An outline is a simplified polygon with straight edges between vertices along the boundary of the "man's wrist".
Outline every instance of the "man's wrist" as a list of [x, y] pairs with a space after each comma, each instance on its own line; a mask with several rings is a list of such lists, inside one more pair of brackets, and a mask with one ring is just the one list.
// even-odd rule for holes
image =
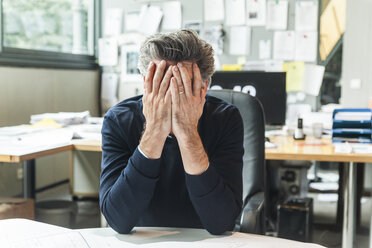
[[162, 135], [163, 134], [158, 133], [158, 130], [153, 130], [150, 128], [146, 128], [143, 134], [139, 145], [139, 149], [143, 155], [147, 158], [152, 159], [157, 159], [161, 157], [161, 155], [163, 148], [165, 142], [166, 136]]

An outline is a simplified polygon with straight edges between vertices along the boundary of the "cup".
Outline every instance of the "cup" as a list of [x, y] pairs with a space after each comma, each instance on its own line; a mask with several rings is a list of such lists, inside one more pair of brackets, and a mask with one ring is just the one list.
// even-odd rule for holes
[[320, 138], [322, 137], [323, 129], [323, 124], [321, 123], [313, 123], [312, 126], [313, 136], [316, 138]]

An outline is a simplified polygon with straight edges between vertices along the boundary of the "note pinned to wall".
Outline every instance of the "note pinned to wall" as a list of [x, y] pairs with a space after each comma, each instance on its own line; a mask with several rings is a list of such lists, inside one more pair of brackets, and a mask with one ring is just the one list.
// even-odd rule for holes
[[181, 2], [177, 1], [172, 1], [170, 2], [165, 2], [164, 1], [162, 11], [163, 9], [162, 29], [165, 30], [177, 30], [181, 28], [182, 26], [182, 15]]
[[101, 97], [101, 103], [102, 111], [105, 112], [110, 108], [115, 105], [118, 101], [117, 92], [118, 94], [118, 75], [115, 73], [103, 73], [102, 76]]
[[274, 34], [274, 45], [273, 56], [275, 60], [293, 60], [295, 56], [295, 32], [293, 31], [276, 31]]
[[141, 9], [140, 15], [139, 30], [142, 34], [149, 35], [154, 34], [158, 31], [159, 27], [161, 21], [163, 16], [163, 12], [159, 6], [153, 6], [143, 5]]
[[99, 65], [102, 66], [116, 66], [118, 63], [118, 45], [116, 39], [112, 38], [100, 38], [98, 42], [98, 55]]
[[295, 30], [298, 31], [317, 31], [318, 27], [318, 2], [314, 0], [315, 1], [297, 1], [295, 5]]
[[303, 80], [305, 64], [304, 62], [289, 62], [283, 64], [283, 71], [286, 72], [286, 92], [301, 91], [302, 89]]
[[246, 18], [245, 11], [246, 7], [245, 2], [247, 0], [225, 0], [226, 12], [226, 26], [242, 25], [246, 24]]
[[248, 55], [250, 51], [246, 48], [250, 48], [251, 34], [251, 28], [246, 26], [235, 26], [231, 28], [230, 33], [230, 38], [229, 43], [230, 41], [229, 51], [230, 55]]
[[259, 43], [259, 59], [270, 59], [271, 57], [271, 40], [260, 40]]
[[224, 0], [204, 0], [204, 20], [207, 21], [219, 21], [224, 20]]
[[322, 85], [325, 70], [324, 66], [315, 65], [311, 64], [307, 64], [305, 65], [303, 82], [302, 91], [310, 95], [314, 96], [318, 96]]
[[266, 24], [266, 0], [247, 0], [247, 25], [250, 26], [265, 26]]
[[136, 11], [132, 12], [127, 12], [125, 16], [125, 31], [133, 31], [138, 30], [139, 26], [140, 18], [139, 20], [140, 13]]
[[295, 60], [300, 61], [311, 62], [315, 62], [317, 57], [317, 45], [318, 37], [317, 32], [296, 32], [295, 53]]
[[286, 30], [287, 28], [288, 16], [288, 1], [286, 0], [271, 0], [267, 2], [267, 19], [266, 28], [270, 30]]
[[105, 10], [104, 32], [104, 36], [111, 36], [120, 35], [122, 32], [123, 14], [123, 10], [119, 8], [109, 8]]

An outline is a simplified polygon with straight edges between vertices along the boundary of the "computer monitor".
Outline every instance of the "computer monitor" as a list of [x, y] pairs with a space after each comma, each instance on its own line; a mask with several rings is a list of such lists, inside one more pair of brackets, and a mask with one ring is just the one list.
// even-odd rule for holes
[[284, 125], [286, 116], [286, 72], [262, 72], [240, 71], [216, 71], [212, 77], [211, 85], [211, 89], [231, 89], [248, 93], [258, 98], [261, 103], [262, 103], [265, 115], [266, 123], [268, 125]]

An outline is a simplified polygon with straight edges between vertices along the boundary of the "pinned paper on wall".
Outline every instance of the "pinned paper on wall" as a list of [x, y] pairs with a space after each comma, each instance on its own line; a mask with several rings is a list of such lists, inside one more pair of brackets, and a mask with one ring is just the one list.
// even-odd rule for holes
[[318, 37], [317, 32], [296, 32], [295, 53], [295, 60], [299, 61], [312, 62], [316, 61], [317, 55], [317, 43]]
[[238, 25], [242, 25], [246, 24], [245, 5], [246, 7], [245, 2], [247, 0], [225, 0], [226, 12], [226, 25], [231, 26]]
[[320, 90], [323, 80], [325, 70], [324, 66], [317, 65], [307, 64], [305, 65], [303, 82], [302, 91], [310, 95], [317, 96], [319, 95]]
[[266, 23], [266, 0], [247, 0], [247, 25], [250, 26], [264, 26]]
[[111, 36], [120, 35], [122, 32], [123, 14], [123, 10], [119, 8], [108, 8], [110, 9], [106, 9], [105, 14], [104, 36]]
[[118, 63], [118, 47], [116, 39], [112, 38], [100, 38], [98, 42], [98, 57], [99, 65], [102, 66], [116, 66]]
[[139, 18], [140, 13], [136, 11], [134, 12], [130, 12], [126, 13], [125, 18], [125, 31], [133, 31], [138, 30], [139, 26], [140, 19]]
[[202, 26], [202, 21], [198, 20], [194, 20], [196, 21], [188, 21], [184, 23], [184, 28], [194, 30], [199, 35], [201, 34]]
[[204, 0], [204, 20], [207, 21], [217, 21], [224, 20], [224, 0]]
[[318, 5], [317, 1], [313, 0], [315, 1], [297, 1], [295, 5], [295, 30], [298, 31], [316, 31], [318, 28]]
[[217, 26], [212, 26], [208, 28], [203, 29], [201, 36], [205, 41], [211, 45], [215, 53], [215, 55], [219, 55], [223, 54], [224, 46], [224, 37], [223, 26], [221, 25], [215, 25]]
[[293, 60], [295, 56], [295, 32], [293, 31], [276, 31], [274, 34], [274, 45], [273, 56], [275, 60]]
[[286, 92], [301, 91], [302, 89], [303, 80], [305, 64], [304, 62], [289, 62], [283, 64], [283, 71], [286, 72]]
[[271, 40], [260, 40], [259, 43], [259, 59], [270, 59], [271, 57]]
[[118, 91], [118, 75], [115, 73], [104, 73], [103, 72], [102, 77], [101, 98], [103, 111], [105, 112], [111, 107], [115, 105], [118, 101], [117, 93]]
[[231, 28], [230, 33], [230, 42], [229, 51], [230, 55], [248, 55], [250, 51], [246, 49], [250, 47], [251, 32], [251, 28], [250, 28], [246, 26], [235, 26]]
[[153, 6], [143, 5], [141, 9], [140, 16], [139, 29], [143, 34], [148, 35], [155, 34], [158, 30], [161, 21], [163, 16], [163, 12], [159, 6]]
[[267, 17], [266, 28], [272, 30], [286, 30], [287, 28], [288, 16], [288, 1], [286, 0], [272, 0], [267, 2]]
[[178, 1], [173, 1], [169, 2], [164, 2], [163, 5], [163, 10], [162, 29], [165, 30], [176, 30], [181, 28], [182, 26], [182, 14], [181, 3]]

